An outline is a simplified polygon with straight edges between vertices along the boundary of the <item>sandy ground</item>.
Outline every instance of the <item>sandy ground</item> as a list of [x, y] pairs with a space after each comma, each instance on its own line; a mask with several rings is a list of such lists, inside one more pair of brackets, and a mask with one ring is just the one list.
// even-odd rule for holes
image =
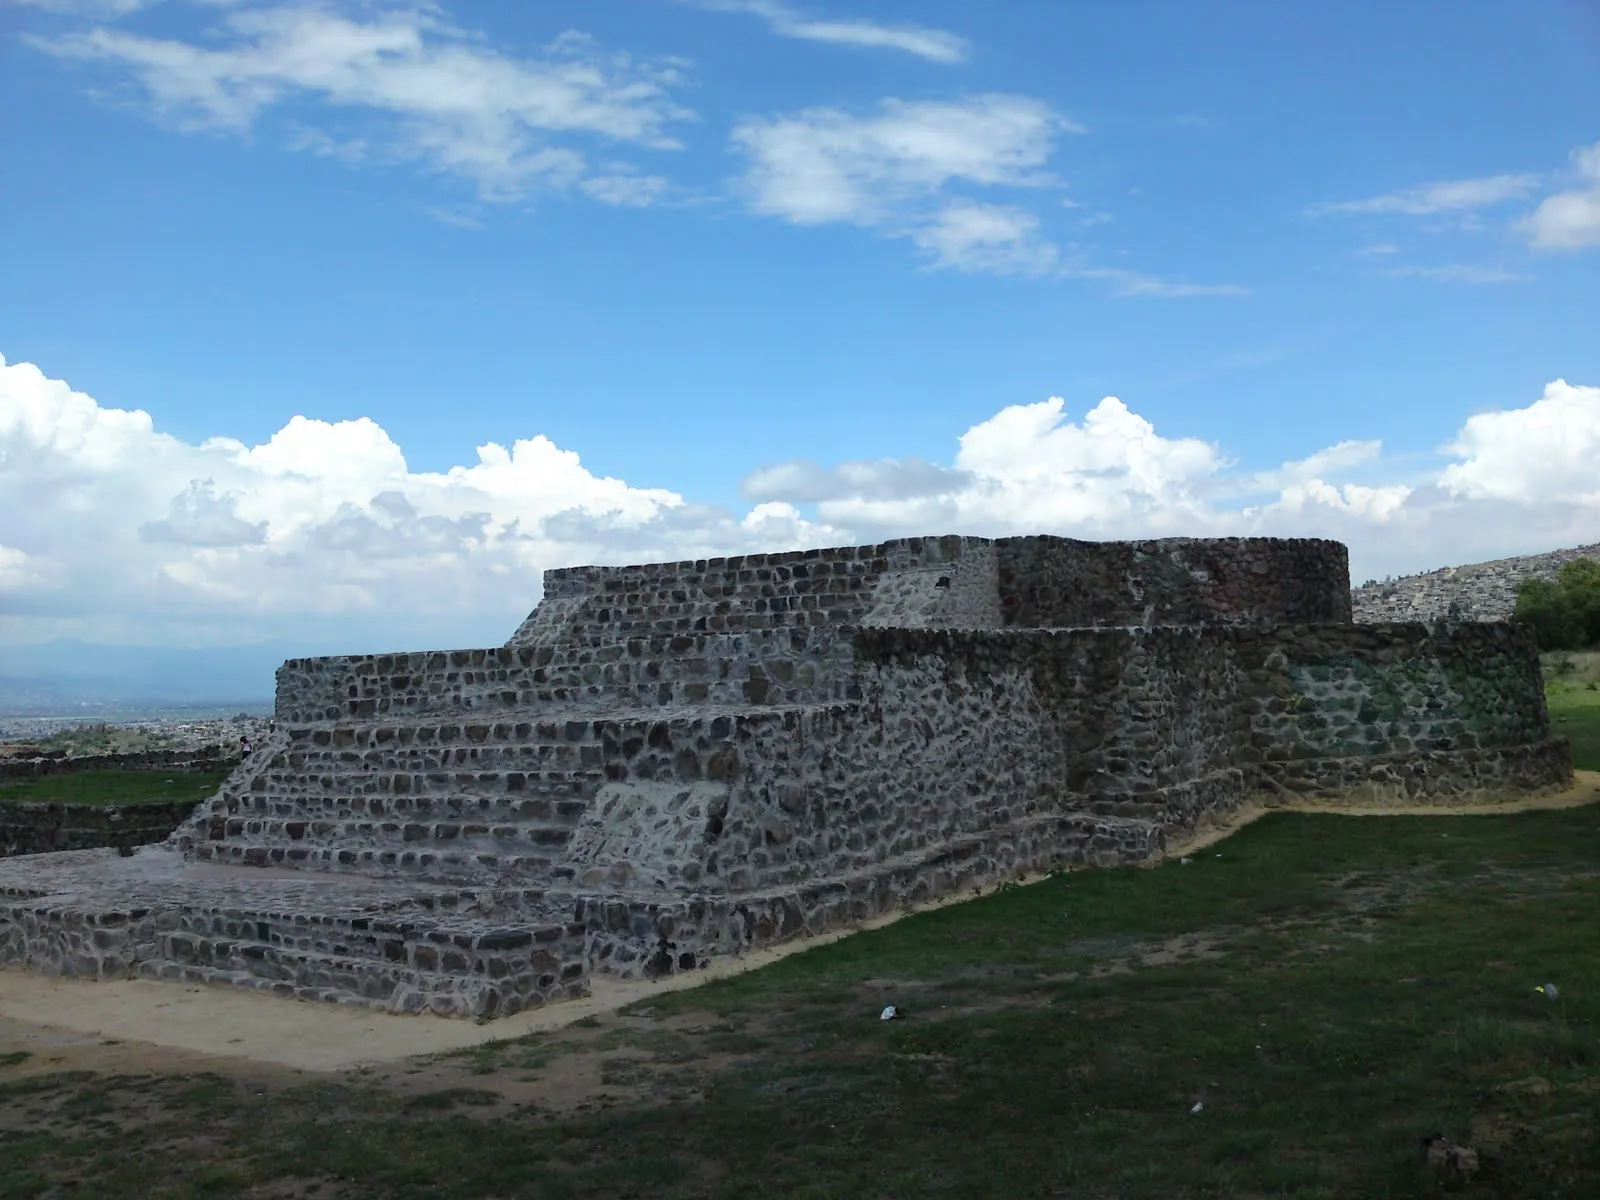
[[[0, 970], [0, 1052], [26, 1051], [37, 1068], [91, 1065], [100, 1071], [148, 1071], [158, 1058], [171, 1067], [176, 1057], [191, 1071], [222, 1064], [236, 1074], [253, 1067], [274, 1072], [335, 1072], [519, 1037], [532, 1032], [558, 1029], [664, 991], [674, 991], [757, 968], [793, 953], [831, 942], [846, 934], [832, 934], [716, 962], [702, 971], [657, 982], [624, 983], [596, 977], [591, 997], [484, 1023], [427, 1016], [396, 1016], [361, 1008], [315, 1005], [232, 988], [191, 986], [136, 980], [105, 982], [50, 978], [13, 969]], [[1358, 816], [1410, 815], [1457, 816], [1571, 807], [1600, 801], [1600, 772], [1578, 772], [1575, 786], [1559, 794], [1466, 806], [1366, 807], [1320, 804], [1244, 808], [1167, 850], [1166, 862], [1210, 846], [1272, 811], [1326, 811]], [[904, 913], [873, 922], [871, 927], [889, 924]]]

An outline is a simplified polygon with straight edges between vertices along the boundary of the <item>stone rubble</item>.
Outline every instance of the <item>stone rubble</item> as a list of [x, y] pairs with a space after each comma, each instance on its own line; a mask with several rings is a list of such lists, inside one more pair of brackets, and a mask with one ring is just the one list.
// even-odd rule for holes
[[544, 600], [502, 648], [289, 660], [277, 673], [276, 729], [165, 844], [123, 858], [110, 851], [39, 855], [0, 861], [0, 962], [95, 978], [129, 976], [231, 983], [308, 999], [489, 1018], [585, 993], [593, 973], [652, 978], [701, 968], [713, 957], [838, 928], [1025, 872], [1139, 862], [1161, 853], [1167, 838], [1253, 798], [1345, 796], [1400, 802], [1562, 788], [1572, 776], [1566, 743], [1551, 736], [1532, 641], [1513, 625], [1353, 624], [1345, 547], [1320, 540], [1180, 539], [1122, 543], [947, 537], [769, 555], [546, 572]]
[[1433, 571], [1381, 582], [1370, 581], [1352, 590], [1354, 620], [1366, 623], [1439, 620], [1492, 621], [1510, 620], [1514, 609], [1519, 585], [1529, 578], [1555, 579], [1564, 564], [1582, 558], [1600, 561], [1600, 543], [1533, 555], [1515, 557]]

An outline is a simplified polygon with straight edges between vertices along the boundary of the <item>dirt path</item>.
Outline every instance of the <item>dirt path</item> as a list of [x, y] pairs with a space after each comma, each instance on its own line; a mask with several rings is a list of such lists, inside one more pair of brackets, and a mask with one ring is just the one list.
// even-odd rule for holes
[[[231, 988], [189, 986], [138, 980], [104, 982], [51, 978], [13, 969], [0, 970], [0, 1056], [26, 1051], [28, 1070], [89, 1069], [108, 1072], [183, 1072], [217, 1070], [243, 1078], [284, 1078], [386, 1064], [564, 1028], [587, 1018], [603, 1017], [634, 1001], [747, 971], [846, 935], [841, 933], [803, 940], [748, 955], [716, 961], [706, 970], [657, 982], [624, 983], [597, 977], [591, 997], [483, 1024], [428, 1016], [395, 1016], [362, 1009], [314, 1005]], [[1458, 806], [1381, 807], [1316, 804], [1245, 808], [1167, 849], [1167, 861], [1214, 844], [1271, 811], [1318, 811], [1360, 816], [1407, 815], [1458, 816], [1572, 807], [1600, 801], [1600, 772], [1578, 772], [1575, 786], [1562, 793], [1493, 804]], [[890, 924], [904, 913], [874, 921], [868, 928]], [[917, 911], [966, 899], [953, 897]]]

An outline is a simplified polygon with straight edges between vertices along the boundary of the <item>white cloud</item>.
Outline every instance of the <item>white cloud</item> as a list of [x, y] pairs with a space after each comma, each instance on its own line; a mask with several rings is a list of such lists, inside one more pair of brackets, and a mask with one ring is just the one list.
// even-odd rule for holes
[[1376, 462], [1382, 455], [1382, 442], [1377, 440], [1347, 440], [1313, 453], [1305, 458], [1288, 462], [1275, 469], [1243, 476], [1237, 482], [1237, 490], [1242, 494], [1258, 494], [1281, 491], [1299, 485], [1309, 485], [1327, 475], [1347, 471]]
[[0, 545], [0, 612], [5, 610], [4, 600], [6, 593], [19, 592], [23, 589], [35, 586], [45, 581], [44, 562], [37, 556], [32, 556], [16, 548]]
[[1526, 197], [1539, 185], [1539, 176], [1531, 174], [1503, 174], [1482, 178], [1426, 183], [1362, 200], [1312, 204], [1306, 211], [1309, 216], [1344, 214], [1383, 214], [1416, 215], [1457, 214]]
[[1076, 277], [1106, 281], [1111, 285], [1113, 294], [1120, 297], [1185, 298], [1208, 296], [1241, 296], [1251, 294], [1249, 288], [1232, 284], [1202, 284], [1166, 279], [1127, 269], [1085, 266], [1068, 268], [1067, 273]]
[[1491, 268], [1468, 265], [1421, 266], [1410, 265], [1386, 269], [1381, 273], [1393, 277], [1405, 277], [1420, 278], [1440, 282], [1480, 285], [1528, 281], [1529, 276], [1498, 268]]
[[838, 536], [780, 504], [764, 504], [745, 517], [691, 503], [670, 490], [638, 487], [588, 472], [577, 455], [540, 436], [478, 447], [475, 462], [440, 473], [414, 472], [384, 428], [368, 418], [331, 423], [296, 415], [264, 444], [252, 446], [221, 437], [191, 445], [157, 430], [150, 414], [106, 407], [28, 364], [0, 362], [0, 601], [12, 641], [70, 634], [100, 641], [115, 630], [134, 640], [183, 642], [197, 620], [224, 617], [244, 640], [277, 617], [366, 613], [377, 623], [425, 614], [488, 614], [511, 629], [537, 598], [539, 570], [555, 565], [815, 544]]
[[[1114, 397], [1103, 400], [1074, 424], [1060, 399], [1007, 408], [963, 434], [952, 466], [856, 461], [831, 470], [808, 463], [788, 463], [753, 473], [746, 481], [746, 495], [814, 504], [820, 520], [866, 539], [946, 530], [991, 535], [1045, 532], [1085, 538], [1259, 535], [1333, 537], [1349, 543], [1356, 580], [1437, 566], [1442, 561], [1467, 562], [1594, 541], [1600, 528], [1600, 498], [1591, 465], [1600, 459], [1600, 390], [1557, 383], [1530, 407], [1473, 417], [1444, 452], [1456, 459], [1437, 470], [1396, 477], [1377, 440], [1348, 440], [1270, 470], [1234, 475], [1222, 449], [1196, 438], [1168, 438]], [[1560, 456], [1552, 459], [1552, 443], [1562, 437]]]
[[1600, 526], [1600, 388], [1555, 381], [1529, 406], [1467, 418], [1434, 472], [1397, 471], [1374, 440], [1348, 440], [1268, 470], [1240, 474], [1221, 447], [1200, 438], [1168, 436], [1116, 398], [1104, 398], [1074, 421], [1061, 398], [1007, 407], [961, 434], [948, 465], [915, 459], [775, 464], [749, 474], [743, 488], [752, 507], [741, 515], [666, 490], [593, 475], [575, 454], [538, 435], [478, 448], [473, 462], [436, 473], [414, 472], [386, 430], [369, 418], [335, 423], [297, 416], [260, 446], [217, 437], [194, 445], [160, 432], [148, 414], [107, 408], [30, 365], [0, 363], [0, 604], [10, 642], [74, 635], [93, 640], [185, 645], [199, 638], [245, 642], [270, 633], [359, 627], [363, 637], [416, 646], [419, 628], [510, 631], [536, 599], [541, 569], [586, 562], [632, 562], [871, 541], [890, 536], [950, 532], [996, 535], [1042, 532], [1087, 538], [1256, 535], [1335, 537], [1350, 543], [1356, 579], [1593, 541]]
[[785, 37], [863, 48], [896, 50], [939, 63], [953, 64], [963, 61], [968, 53], [965, 39], [946, 31], [908, 24], [889, 25], [859, 18], [831, 19], [805, 17], [791, 5], [774, 0], [698, 0], [698, 6], [719, 11], [749, 13], [765, 20], [773, 32]]
[[1441, 481], [1452, 493], [1471, 498], [1485, 498], [1532, 503], [1575, 498], [1600, 497], [1600, 387], [1574, 386], [1561, 379], [1548, 384], [1541, 398], [1526, 408], [1478, 414], [1470, 417], [1446, 451], [1464, 460], [1445, 469]]
[[1036, 100], [1023, 96], [991, 94], [950, 101], [884, 100], [875, 114], [862, 116], [827, 107], [784, 116], [746, 119], [735, 127], [731, 141], [748, 163], [741, 183], [754, 211], [804, 226], [844, 222], [913, 242], [935, 267], [1001, 274], [1052, 275], [1110, 282], [1114, 295], [1182, 297], [1244, 294], [1240, 286], [1183, 283], [1132, 271], [1072, 262], [1048, 235], [1039, 216], [1017, 205], [960, 194], [978, 189], [1038, 189], [1058, 185], [1046, 167], [1061, 135], [1083, 129]]
[[809, 109], [790, 116], [744, 119], [733, 129], [732, 142], [750, 161], [746, 180], [755, 210], [803, 225], [846, 220], [868, 226], [906, 218], [905, 208], [929, 200], [952, 182], [989, 186], [1033, 187], [1048, 181], [1042, 170], [1060, 133], [1080, 130], [1039, 101], [1016, 95], [989, 94], [955, 101], [884, 100], [877, 115], [858, 117], [833, 108]]
[[1274, 514], [1300, 514], [1309, 507], [1319, 506], [1338, 514], [1347, 515], [1377, 523], [1383, 523], [1396, 516], [1413, 493], [1413, 489], [1405, 485], [1393, 485], [1375, 488], [1352, 484], [1337, 487], [1318, 478], [1304, 483], [1285, 486], [1276, 505], [1262, 511]]
[[969, 473], [915, 459], [847, 462], [829, 470], [808, 462], [790, 462], [754, 471], [743, 479], [740, 492], [748, 499], [765, 501], [778, 495], [789, 501], [808, 503], [850, 497], [878, 500], [898, 500], [945, 494], [966, 486], [971, 480]]
[[[489, 48], [482, 39], [447, 25], [431, 7], [367, 10], [355, 17], [310, 5], [241, 8], [226, 15], [216, 35], [200, 41], [154, 38], [106, 26], [33, 43], [61, 57], [120, 68], [138, 80], [153, 111], [180, 130], [244, 132], [274, 107], [316, 103], [321, 120], [292, 129], [289, 145], [339, 157], [345, 163], [416, 161], [434, 172], [472, 182], [486, 200], [510, 200], [536, 191], [581, 188], [608, 202], [638, 203], [647, 198], [649, 175], [622, 187], [618, 170], [592, 171], [581, 142], [667, 151], [680, 145], [670, 129], [693, 116], [669, 94], [681, 77], [675, 62], [639, 62], [622, 53], [604, 53], [585, 35], [566, 34], [534, 56], [512, 57]], [[322, 128], [337, 117], [363, 124], [355, 136]]]
[[1050, 271], [1058, 259], [1058, 249], [1040, 236], [1038, 217], [1018, 208], [961, 201], [949, 203], [928, 222], [911, 232], [914, 243], [932, 256], [936, 266], [995, 273], [1041, 274]]
[[1543, 249], [1572, 250], [1600, 246], [1600, 142], [1573, 152], [1572, 160], [1577, 173], [1587, 186], [1561, 192], [1546, 198], [1520, 225], [1535, 247]]

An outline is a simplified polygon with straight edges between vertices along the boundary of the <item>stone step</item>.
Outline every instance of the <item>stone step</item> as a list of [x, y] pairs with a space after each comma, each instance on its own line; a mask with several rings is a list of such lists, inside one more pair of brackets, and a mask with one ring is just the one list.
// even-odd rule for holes
[[640, 684], [564, 683], [542, 686], [530, 694], [532, 702], [547, 708], [583, 712], [591, 708], [611, 708], [622, 702], [635, 709], [668, 708], [676, 706], [720, 706], [735, 708], [764, 703], [823, 703], [854, 698], [855, 682], [845, 678], [808, 682], [773, 683], [769, 680], [742, 677], [720, 680], [676, 679]]
[[602, 744], [596, 742], [582, 746], [516, 745], [498, 745], [477, 747], [427, 748], [418, 747], [304, 752], [285, 754], [282, 762], [270, 764], [264, 773], [290, 771], [299, 774], [313, 774], [325, 770], [366, 770], [422, 772], [444, 770], [521, 770], [570, 769], [598, 766], [603, 758]]
[[442, 929], [338, 952], [267, 941], [205, 938], [179, 933], [159, 938], [156, 957], [140, 964], [139, 973], [145, 977], [243, 986], [304, 999], [365, 1006], [396, 1012], [430, 1011], [443, 1015], [484, 1017], [507, 1016], [528, 1007], [588, 993], [588, 966], [578, 957], [564, 962], [567, 937], [561, 926], [458, 934]]
[[835, 654], [847, 660], [853, 630], [850, 626], [815, 629], [803, 625], [733, 631], [689, 628], [639, 632], [621, 637], [609, 626], [590, 626], [570, 633], [563, 641], [512, 651], [519, 657], [518, 669], [528, 669], [533, 680], [553, 677], [553, 673], [578, 668], [591, 670], [606, 666], [630, 666], [646, 672], [663, 672], [672, 667], [720, 671], [723, 665], [804, 656], [819, 662]]
[[302, 816], [289, 819], [227, 817], [222, 838], [211, 840], [239, 840], [252, 845], [279, 845], [332, 846], [356, 849], [396, 846], [412, 849], [450, 842], [449, 850], [467, 853], [516, 853], [518, 847], [536, 848], [540, 854], [566, 845], [575, 829], [573, 824], [503, 821], [496, 823], [472, 820], [412, 822], [353, 819], [308, 820]]
[[280, 798], [306, 798], [375, 796], [398, 797], [505, 797], [577, 794], [586, 786], [604, 780], [604, 772], [595, 768], [457, 771], [445, 770], [422, 772], [330, 768], [319, 772], [265, 771], [252, 782], [250, 795]]
[[550, 784], [518, 793], [472, 796], [449, 794], [394, 796], [345, 795], [297, 795], [255, 794], [238, 798], [233, 809], [216, 815], [226, 819], [278, 818], [288, 820], [446, 820], [475, 822], [576, 824], [590, 806], [595, 781], [587, 779], [566, 784]]
[[578, 638], [600, 626], [608, 639], [653, 637], [668, 634], [697, 633], [745, 633], [848, 624], [860, 619], [870, 608], [870, 597], [865, 593], [859, 597], [838, 595], [779, 598], [755, 602], [770, 605], [764, 609], [748, 605], [707, 604], [635, 605], [601, 607], [576, 630]]
[[306, 753], [316, 750], [356, 750], [412, 747], [437, 749], [512, 744], [552, 745], [582, 745], [597, 742], [602, 734], [593, 717], [580, 718], [462, 721], [458, 719], [426, 720], [395, 718], [380, 724], [338, 724], [324, 728], [299, 728], [289, 731], [289, 752]]
[[259, 867], [282, 866], [305, 870], [401, 879], [427, 884], [480, 884], [487, 878], [517, 879], [537, 886], [571, 879], [573, 870], [559, 866], [564, 847], [553, 846], [548, 853], [508, 853], [463, 848], [458, 842], [442, 843], [421, 842], [359, 847], [306, 844], [290, 841], [258, 842], [242, 839], [223, 841], [196, 841], [186, 851], [197, 862]]

